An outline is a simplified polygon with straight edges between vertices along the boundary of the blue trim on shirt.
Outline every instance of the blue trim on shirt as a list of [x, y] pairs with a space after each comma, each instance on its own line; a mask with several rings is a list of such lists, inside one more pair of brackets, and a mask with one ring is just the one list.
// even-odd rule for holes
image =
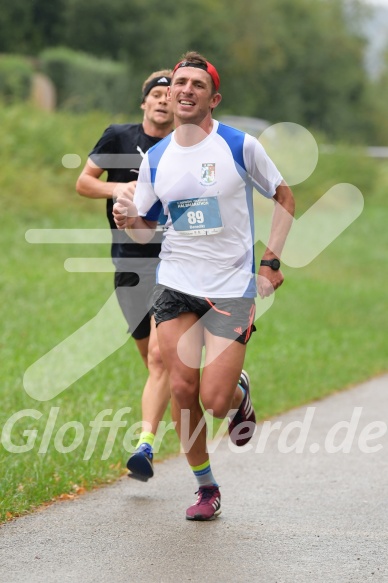
[[252, 245], [252, 260], [251, 269], [254, 276], [249, 282], [248, 286], [243, 295], [243, 297], [254, 297], [257, 295], [256, 272], [255, 262], [254, 239], [255, 234], [254, 231], [254, 217], [253, 194], [253, 188], [251, 184], [246, 184], [245, 190], [246, 194], [246, 200], [249, 211], [251, 233]]
[[169, 145], [171, 140], [171, 134], [167, 136], [157, 144], [149, 149], [147, 153], [148, 155], [150, 171], [150, 175], [152, 186], [154, 187], [156, 175], [157, 168], [161, 158], [163, 155], [166, 149]]
[[[226, 142], [231, 150], [237, 171], [246, 184], [245, 189], [246, 197], [246, 201], [249, 213], [252, 245], [252, 274], [256, 275], [254, 247], [254, 218], [253, 195], [253, 190], [252, 181], [247, 172], [244, 159], [244, 147], [245, 133], [229, 126], [219, 123], [217, 132]], [[257, 293], [256, 281], [256, 277], [252, 277], [242, 297], [255, 297]]]
[[157, 200], [149, 210], [145, 216], [143, 217], [145, 220], [154, 221], [158, 221], [160, 214], [161, 216], [162, 211], [164, 216], [163, 208], [162, 204], [160, 200]]
[[245, 137], [245, 133], [241, 131], [226, 125], [219, 123], [217, 133], [225, 140], [229, 147], [231, 151], [236, 164], [236, 168], [245, 181], [247, 180], [247, 173], [245, 164], [244, 160], [243, 149]]
[[161, 263], [160, 261], [156, 268], [156, 284], [159, 284], [159, 271]]

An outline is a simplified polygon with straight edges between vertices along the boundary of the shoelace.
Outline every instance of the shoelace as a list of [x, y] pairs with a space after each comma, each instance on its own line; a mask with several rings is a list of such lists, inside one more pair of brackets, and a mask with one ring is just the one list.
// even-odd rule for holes
[[207, 501], [212, 498], [215, 492], [215, 488], [203, 488], [194, 493], [198, 495], [198, 499], [196, 504], [200, 504]]
[[153, 454], [152, 450], [149, 445], [145, 444], [141, 444], [137, 450], [137, 452], [141, 452], [146, 454], [152, 461], [153, 458]]

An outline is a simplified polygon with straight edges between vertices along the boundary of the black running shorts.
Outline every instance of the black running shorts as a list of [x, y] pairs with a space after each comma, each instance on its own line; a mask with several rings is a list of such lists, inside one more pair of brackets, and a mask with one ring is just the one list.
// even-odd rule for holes
[[140, 273], [130, 272], [115, 272], [114, 282], [116, 294], [121, 309], [129, 327], [128, 331], [136, 341], [146, 338], [150, 335], [150, 320], [152, 313], [153, 294], [156, 276], [154, 271]]
[[176, 318], [183, 313], [194, 313], [200, 317], [204, 327], [213, 335], [234, 340], [242, 344], [246, 344], [256, 329], [254, 325], [255, 315], [255, 298], [204, 298], [189, 295], [158, 284], [155, 288], [154, 297], [154, 314], [156, 325]]

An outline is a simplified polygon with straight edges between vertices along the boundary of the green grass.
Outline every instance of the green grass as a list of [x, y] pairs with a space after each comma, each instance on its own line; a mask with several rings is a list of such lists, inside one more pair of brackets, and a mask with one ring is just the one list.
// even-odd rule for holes
[[[0, 145], [4, 170], [0, 179], [6, 215], [0, 234], [2, 283], [0, 364], [2, 373], [0, 390], [1, 398], [0, 429], [13, 414], [23, 410], [34, 410], [39, 419], [26, 416], [15, 423], [11, 437], [15, 445], [23, 445], [35, 435], [22, 432], [36, 430], [36, 438], [31, 451], [13, 454], [0, 445], [0, 521], [24, 512], [64, 494], [68, 495], [112, 481], [122, 474], [127, 455], [123, 445], [124, 434], [130, 426], [140, 420], [140, 397], [147, 374], [131, 340], [51, 401], [41, 402], [29, 397], [23, 388], [23, 376], [29, 366], [95, 316], [112, 292], [112, 273], [69, 273], [63, 268], [67, 257], [109, 257], [109, 245], [51, 244], [32, 245], [25, 241], [25, 231], [36, 228], [105, 228], [104, 202], [81, 199], [73, 189], [80, 169], [68, 170], [60, 165], [64, 153], [79, 153], [84, 163], [88, 151], [110, 120], [98, 113], [87, 116], [47, 115], [25, 108], [14, 108], [0, 113], [3, 130]], [[295, 188], [299, 215], [335, 183], [347, 181], [359, 186], [365, 197], [365, 211], [341, 236], [307, 267], [299, 269], [284, 268], [286, 279], [271, 309], [257, 321], [257, 330], [248, 346], [246, 365], [252, 380], [254, 405], [262, 419], [350, 386], [387, 370], [386, 332], [388, 321], [386, 306], [387, 272], [384, 268], [388, 243], [385, 194], [388, 186], [388, 175], [382, 163], [361, 158], [345, 148], [335, 154], [322, 157], [316, 171], [307, 182]], [[83, 460], [92, 429], [90, 424], [102, 410], [113, 410], [108, 420], [123, 407], [131, 407], [131, 411], [122, 415], [127, 427], [120, 427], [108, 459], [101, 459], [107, 442], [108, 428], [102, 428], [89, 458]], [[63, 435], [66, 424], [76, 422], [85, 429], [79, 445], [73, 452], [59, 453], [55, 444], [70, 446], [76, 436], [74, 426]], [[170, 430], [162, 442], [158, 460], [178, 451], [178, 440]], [[51, 437], [45, 431], [50, 412], [58, 414]], [[48, 442], [47, 453], [38, 453], [44, 441]]]

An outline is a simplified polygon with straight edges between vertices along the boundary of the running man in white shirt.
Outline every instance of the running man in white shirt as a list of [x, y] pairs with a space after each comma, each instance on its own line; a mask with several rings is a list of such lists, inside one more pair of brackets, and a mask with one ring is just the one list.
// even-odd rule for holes
[[[167, 217], [165, 237], [163, 241], [154, 299], [154, 312], [160, 349], [170, 380], [172, 416], [189, 464], [198, 482], [197, 502], [186, 510], [186, 518], [190, 520], [213, 520], [221, 511], [219, 487], [212, 473], [206, 446], [206, 428], [203, 418], [203, 408], [221, 419], [237, 410], [229, 425], [230, 436], [234, 444], [243, 445], [253, 436], [255, 417], [249, 394], [249, 379], [242, 369], [247, 343], [254, 328], [256, 289], [262, 298], [274, 292], [283, 282], [279, 259], [294, 215], [294, 199], [291, 191], [258, 141], [249, 135], [219, 123], [211, 115], [221, 100], [219, 76], [214, 66], [198, 53], [190, 52], [175, 66], [168, 95], [173, 107], [176, 130], [148, 151], [142, 163], [133, 202], [120, 197], [112, 210], [116, 224], [138, 242], [145, 243], [152, 237], [161, 207]], [[274, 199], [275, 205], [269, 241], [256, 276], [254, 253], [254, 222], [252, 197], [254, 188], [263, 195]], [[203, 343], [205, 347], [205, 359], [201, 377], [200, 372]]]

